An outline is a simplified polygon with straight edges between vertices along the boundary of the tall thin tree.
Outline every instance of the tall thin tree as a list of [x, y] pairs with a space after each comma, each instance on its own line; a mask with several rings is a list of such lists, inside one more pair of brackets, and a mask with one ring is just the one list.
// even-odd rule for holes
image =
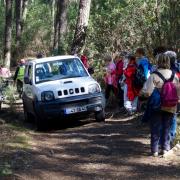
[[24, 25], [24, 23], [26, 19], [27, 12], [28, 0], [15, 0], [15, 9], [16, 25], [16, 44], [17, 48], [19, 47], [23, 31]]
[[62, 54], [64, 50], [63, 51], [64, 46], [64, 42], [67, 29], [67, 9], [69, 1], [67, 0], [60, 0], [62, 1], [57, 1], [57, 6], [55, 22], [54, 33], [54, 41], [53, 48], [54, 50], [58, 50], [58, 52]]
[[74, 38], [71, 49], [71, 53], [79, 53], [82, 49], [85, 44], [85, 41], [87, 33], [88, 23], [90, 11], [91, 0], [80, 0], [79, 5], [79, 10], [77, 22], [76, 27]]
[[4, 35], [5, 33], [4, 46], [4, 65], [8, 68], [10, 68], [11, 56], [11, 52], [12, 36], [12, 8], [13, 0], [6, 0], [5, 17], [6, 15], [5, 22], [5, 31]]

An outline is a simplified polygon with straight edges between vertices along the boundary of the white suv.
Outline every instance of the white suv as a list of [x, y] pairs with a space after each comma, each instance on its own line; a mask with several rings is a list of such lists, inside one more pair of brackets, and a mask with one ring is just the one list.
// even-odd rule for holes
[[105, 121], [105, 116], [104, 111], [105, 103], [104, 98], [101, 92], [101, 88], [99, 84], [92, 78], [84, 66], [79, 58], [75, 56], [58, 56], [54, 57], [49, 57], [40, 59], [36, 59], [28, 62], [26, 66], [24, 80], [23, 94], [22, 98], [23, 100], [25, 120], [30, 120], [33, 116], [36, 121], [38, 129], [44, 129], [47, 124], [47, 120], [51, 118], [65, 118], [71, 116], [87, 115], [93, 112], [95, 113], [95, 119], [98, 121]]

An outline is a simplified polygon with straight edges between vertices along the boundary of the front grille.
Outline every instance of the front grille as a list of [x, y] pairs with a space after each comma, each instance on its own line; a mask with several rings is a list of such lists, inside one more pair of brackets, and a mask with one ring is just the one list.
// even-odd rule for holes
[[85, 88], [83, 87], [79, 87], [81, 88], [77, 88], [73, 89], [74, 88], [63, 90], [64, 91], [60, 91], [62, 90], [58, 91], [58, 96], [63, 96], [64, 94], [64, 96], [76, 94], [83, 93], [85, 92]]

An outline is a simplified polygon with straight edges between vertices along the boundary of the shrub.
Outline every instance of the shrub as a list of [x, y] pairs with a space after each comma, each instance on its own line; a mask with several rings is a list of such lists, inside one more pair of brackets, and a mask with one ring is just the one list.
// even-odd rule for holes
[[5, 93], [6, 100], [8, 101], [10, 110], [11, 112], [15, 112], [16, 110], [15, 106], [16, 100], [15, 96], [16, 90], [16, 89], [13, 85], [9, 85], [5, 90], [4, 95]]

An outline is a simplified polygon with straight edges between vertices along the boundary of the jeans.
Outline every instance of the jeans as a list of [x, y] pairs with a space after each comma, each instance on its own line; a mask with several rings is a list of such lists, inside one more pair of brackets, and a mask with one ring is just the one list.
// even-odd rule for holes
[[120, 84], [118, 82], [118, 93], [119, 105], [120, 107], [124, 107], [124, 91], [122, 89]]
[[174, 116], [174, 114], [162, 111], [160, 111], [153, 114], [150, 119], [151, 135], [151, 149], [152, 153], [157, 152], [158, 152], [158, 148], [160, 140], [161, 137], [162, 139], [162, 144], [161, 142], [162, 150], [170, 150], [170, 140], [171, 140], [170, 136], [170, 132], [171, 126]]
[[171, 123], [170, 133], [171, 141], [171, 142], [175, 139], [176, 135], [177, 123], [177, 115], [175, 114]]
[[22, 94], [23, 88], [23, 82], [18, 79], [17, 82], [16, 86], [17, 84], [17, 92], [20, 94]]

